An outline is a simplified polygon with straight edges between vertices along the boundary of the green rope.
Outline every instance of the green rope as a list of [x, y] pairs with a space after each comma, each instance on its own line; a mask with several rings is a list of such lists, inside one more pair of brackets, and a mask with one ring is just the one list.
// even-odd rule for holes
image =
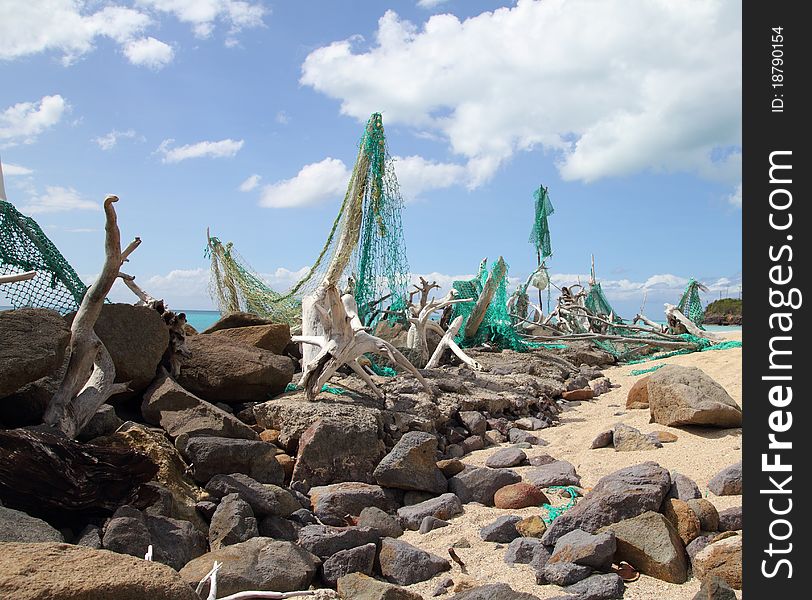
[[378, 376], [393, 377], [397, 375], [397, 372], [392, 368], [378, 365], [370, 359], [370, 366], [373, 372]]
[[542, 514], [542, 518], [547, 525], [551, 524], [556, 518], [571, 508], [575, 505], [578, 493], [574, 486], [552, 486], [547, 489], [554, 490], [564, 490], [571, 496], [566, 505], [559, 507], [555, 507], [546, 503], [542, 505], [542, 508], [546, 509], [547, 513], [546, 519]]
[[[324, 384], [321, 389], [321, 392], [324, 392], [336, 395], [345, 395], [346, 391], [340, 388], [334, 387]], [[293, 383], [288, 383], [284, 391], [285, 393], [299, 391], [303, 389], [302, 387], [298, 385]]]
[[664, 364], [660, 364], [646, 369], [637, 369], [630, 371], [630, 375], [636, 376], [644, 374], [653, 372], [665, 366]]

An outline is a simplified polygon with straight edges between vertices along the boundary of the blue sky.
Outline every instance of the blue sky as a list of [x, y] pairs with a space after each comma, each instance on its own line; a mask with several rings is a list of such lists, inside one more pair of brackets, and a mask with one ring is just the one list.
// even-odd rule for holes
[[[606, 292], [621, 314], [632, 317], [647, 292], [647, 314], [660, 317], [662, 301], [675, 302], [688, 277], [695, 276], [713, 288], [707, 299], [726, 293], [737, 296], [741, 280], [741, 3], [718, 0], [558, 0], [506, 2], [469, 0], [373, 1], [168, 0], [4, 1], [0, 5], [0, 146], [8, 200], [38, 221], [80, 275], [90, 280], [101, 266], [103, 239], [102, 197], [115, 192], [123, 238], [142, 237], [143, 243], [126, 267], [143, 287], [176, 308], [208, 308], [208, 265], [203, 255], [206, 228], [234, 244], [256, 270], [282, 290], [316, 257], [340, 204], [364, 122], [373, 111], [381, 111], [406, 204], [404, 228], [411, 271], [435, 276], [442, 284], [474, 272], [481, 258], [505, 256], [514, 278], [524, 277], [536, 264], [529, 238], [533, 211], [533, 190], [547, 185], [556, 211], [550, 221], [554, 253], [549, 265], [559, 285], [586, 275], [592, 252]], [[113, 298], [131, 301], [128, 290], [115, 288]]]

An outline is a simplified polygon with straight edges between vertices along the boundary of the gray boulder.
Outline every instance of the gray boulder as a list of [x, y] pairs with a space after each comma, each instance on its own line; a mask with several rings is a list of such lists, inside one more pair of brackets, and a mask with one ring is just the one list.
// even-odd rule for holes
[[548, 561], [541, 570], [541, 573], [545, 582], [561, 586], [568, 586], [584, 579], [593, 573], [593, 568], [568, 562], [552, 562]]
[[607, 573], [605, 574], [594, 574], [576, 583], [565, 588], [564, 591], [573, 596], [566, 596], [574, 600], [616, 600], [624, 597], [625, 586], [621, 577], [614, 573]]
[[323, 562], [322, 578], [325, 584], [331, 587], [335, 587], [339, 579], [345, 575], [352, 573], [361, 573], [365, 575], [371, 575], [373, 570], [377, 549], [375, 543], [370, 543], [361, 546], [337, 552], [329, 558]]
[[222, 498], [212, 517], [209, 532], [210, 546], [212, 550], [217, 550], [225, 546], [243, 542], [259, 535], [257, 521], [249, 505], [236, 494], [229, 494]]
[[324, 525], [341, 526], [346, 526], [345, 515], [358, 516], [368, 507], [386, 510], [394, 507], [392, 502], [380, 486], [357, 482], [345, 482], [310, 488], [310, 497], [315, 515]]
[[539, 600], [537, 596], [528, 593], [514, 591], [508, 584], [502, 583], [495, 583], [476, 587], [472, 589], [457, 593], [449, 597], [448, 600]]
[[62, 534], [43, 520], [30, 516], [23, 512], [8, 508], [0, 505], [0, 542], [65, 542]]
[[525, 452], [519, 448], [514, 447], [502, 448], [490, 456], [489, 456], [485, 463], [486, 466], [492, 468], [508, 468], [524, 464], [527, 460], [527, 456]]
[[505, 553], [504, 561], [509, 564], [530, 564], [533, 558], [536, 548], [541, 544], [541, 540], [537, 538], [518, 537], [510, 542]]
[[437, 444], [437, 437], [426, 432], [412, 431], [403, 435], [393, 448], [380, 462], [372, 474], [379, 485], [401, 489], [424, 491], [439, 494], [444, 493], [447, 488], [447, 480], [436, 464]]
[[502, 543], [508, 543], [521, 536], [514, 526], [521, 520], [521, 516], [511, 515], [505, 515], [497, 519], [493, 522], [481, 528], [479, 533], [482, 540], [484, 541]]
[[697, 485], [693, 480], [686, 476], [674, 471], [671, 474], [672, 485], [668, 493], [668, 498], [674, 498], [685, 501], [701, 498], [701, 493]]
[[381, 573], [388, 581], [400, 585], [409, 585], [430, 579], [440, 573], [451, 569], [450, 562], [439, 556], [424, 551], [403, 541], [390, 538], [383, 538], [379, 558]]
[[426, 516], [432, 516], [436, 518], [446, 520], [463, 512], [462, 504], [460, 498], [456, 495], [452, 493], [446, 493], [436, 498], [430, 499], [417, 504], [400, 508], [397, 512], [397, 514], [405, 528], [413, 530], [418, 530], [423, 520]]
[[616, 549], [616, 541], [613, 533], [607, 532], [594, 535], [579, 529], [575, 529], [558, 539], [549, 562], [553, 563], [560, 562], [568, 562], [591, 567], [597, 570], [606, 571], [611, 566]]
[[381, 537], [388, 537], [395, 538], [400, 537], [403, 533], [403, 529], [398, 520], [378, 507], [370, 506], [361, 511], [360, 515], [357, 521], [357, 526], [370, 528], [379, 533]]
[[284, 481], [284, 472], [279, 462], [274, 458], [277, 452], [276, 446], [259, 440], [233, 439], [218, 437], [190, 437], [180, 449], [181, 453], [187, 463], [191, 465], [195, 481], [205, 484], [215, 475], [242, 474], [250, 477], [257, 482], [281, 485]]
[[654, 422], [669, 426], [692, 425], [700, 425], [729, 428], [742, 426], [742, 409], [730, 396], [724, 388], [698, 368], [669, 365], [655, 372], [648, 378], [647, 391], [651, 414]]
[[547, 464], [530, 469], [526, 474], [527, 480], [537, 487], [542, 488], [553, 486], [580, 486], [580, 477], [576, 472], [575, 468], [571, 463], [561, 460], [556, 460]]
[[719, 518], [718, 523], [719, 531], [735, 531], [743, 529], [742, 510], [742, 506], [732, 507], [719, 512]]
[[613, 443], [615, 451], [641, 451], [650, 450], [663, 447], [661, 443], [652, 439], [635, 428], [618, 422], [613, 429]]
[[221, 498], [229, 494], [236, 493], [242, 499], [249, 504], [254, 514], [259, 517], [271, 514], [284, 517], [288, 516], [301, 507], [297, 500], [291, 492], [272, 484], [262, 484], [245, 475], [238, 474], [230, 475], [216, 475], [210, 479], [205, 488], [210, 493], [217, 498]]
[[742, 463], [741, 461], [723, 469], [714, 476], [708, 483], [708, 489], [717, 496], [742, 495]]
[[309, 525], [304, 527], [299, 531], [298, 544], [313, 554], [321, 558], [327, 558], [340, 551], [371, 543], [377, 543], [380, 539], [379, 533], [369, 528], [355, 527], [333, 527], [321, 525]]
[[493, 506], [495, 493], [502, 487], [521, 481], [521, 476], [512, 470], [506, 469], [474, 468], [468, 471], [464, 471], [448, 480], [449, 491], [457, 495], [462, 503], [478, 502], [487, 506]]

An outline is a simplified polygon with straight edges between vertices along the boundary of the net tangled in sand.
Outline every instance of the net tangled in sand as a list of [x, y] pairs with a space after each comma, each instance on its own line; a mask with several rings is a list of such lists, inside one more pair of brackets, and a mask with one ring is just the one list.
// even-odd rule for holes
[[0, 304], [4, 297], [13, 308], [25, 307], [46, 308], [65, 314], [77, 310], [87, 289], [72, 267], [33, 219], [22, 214], [9, 202], [0, 199], [0, 275], [16, 275], [35, 270], [36, 276], [31, 279], [3, 284], [0, 288]]

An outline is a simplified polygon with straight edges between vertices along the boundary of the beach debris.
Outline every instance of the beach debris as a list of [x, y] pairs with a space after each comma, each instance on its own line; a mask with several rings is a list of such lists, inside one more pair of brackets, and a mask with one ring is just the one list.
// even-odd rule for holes
[[[467, 568], [465, 564], [455, 551], [455, 547], [448, 547], [448, 553], [452, 560], [458, 565], [459, 565], [463, 573], [467, 573]], [[458, 548], [465, 547], [470, 547], [468, 546], [457, 545]]]

